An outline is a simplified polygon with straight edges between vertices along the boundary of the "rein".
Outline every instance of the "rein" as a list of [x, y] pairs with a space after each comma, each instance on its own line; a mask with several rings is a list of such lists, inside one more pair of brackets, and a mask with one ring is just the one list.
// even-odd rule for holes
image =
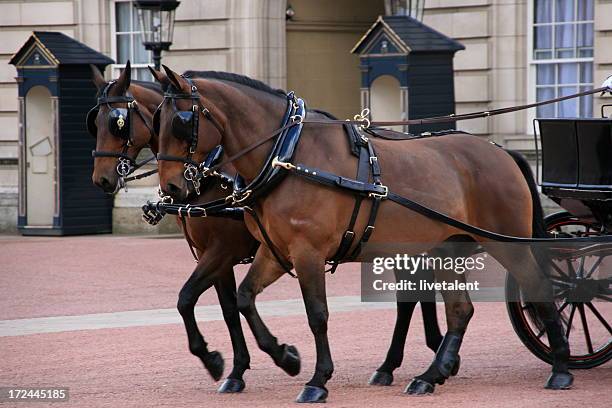
[[367, 117], [370, 113], [369, 109], [365, 109], [359, 114], [354, 116], [354, 120], [324, 119], [305, 119], [299, 116], [291, 118], [290, 122], [286, 125], [274, 131], [266, 137], [251, 145], [243, 149], [216, 165], [204, 171], [204, 176], [211, 174], [220, 168], [234, 161], [273, 139], [279, 134], [291, 127], [302, 124], [343, 125], [357, 125], [363, 130], [373, 127], [378, 127], [404, 125], [415, 125], [432, 124], [494, 116], [559, 102], [564, 100], [576, 98], [610, 90], [608, 87], [600, 87], [600, 88], [530, 104], [516, 106], [496, 109], [488, 111], [475, 112], [457, 115], [453, 114], [428, 118], [396, 121], [370, 121]]

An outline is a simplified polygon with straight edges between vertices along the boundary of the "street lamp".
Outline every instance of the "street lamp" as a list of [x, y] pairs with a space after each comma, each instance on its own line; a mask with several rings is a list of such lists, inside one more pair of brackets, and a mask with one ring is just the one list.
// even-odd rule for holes
[[174, 13], [180, 2], [175, 0], [133, 0], [134, 6], [137, 10], [143, 37], [143, 44], [146, 49], [153, 52], [153, 61], [156, 69], [160, 71], [161, 65], [161, 54], [162, 50], [168, 50], [172, 42], [174, 26]]

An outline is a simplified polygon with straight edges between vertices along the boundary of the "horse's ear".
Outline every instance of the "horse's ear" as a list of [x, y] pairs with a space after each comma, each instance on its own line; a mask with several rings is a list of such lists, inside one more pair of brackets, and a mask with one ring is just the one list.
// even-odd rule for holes
[[94, 83], [98, 90], [102, 89], [106, 84], [106, 82], [102, 73], [98, 67], [96, 65], [90, 64], [90, 68], [92, 73], [92, 79]]
[[177, 90], [182, 90], [182, 86], [179, 75], [166, 66], [162, 64], [162, 66], [164, 69], [168, 78], [173, 85], [174, 85]]
[[116, 86], [123, 93], [129, 88], [131, 80], [131, 64], [129, 60], [128, 60], [126, 64], [125, 68], [121, 73], [121, 74], [117, 80]]
[[148, 68], [155, 80], [161, 84], [164, 89], [169, 83], [169, 79], [167, 75], [160, 71], [155, 70], [152, 66], [148, 66]]

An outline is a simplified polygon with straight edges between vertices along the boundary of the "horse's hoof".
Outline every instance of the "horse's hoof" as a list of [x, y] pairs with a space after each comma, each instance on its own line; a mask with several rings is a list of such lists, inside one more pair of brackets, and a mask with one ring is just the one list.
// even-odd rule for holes
[[369, 385], [384, 386], [390, 386], [393, 382], [393, 377], [392, 373], [385, 372], [381, 371], [375, 371], [371, 377], [368, 382]]
[[451, 376], [456, 376], [460, 368], [460, 365], [461, 361], [460, 356], [457, 356], [457, 360], [450, 373]]
[[296, 402], [301, 403], [322, 403], [326, 402], [326, 399], [328, 395], [328, 391], [324, 387], [320, 387], [308, 385], [306, 385], [297, 397]]
[[224, 369], [224, 360], [221, 354], [217, 351], [212, 351], [205, 355], [202, 359], [205, 367], [208, 371], [214, 380], [217, 381], [222, 377]]
[[412, 395], [424, 395], [433, 393], [435, 386], [421, 379], [415, 378], [411, 382], [405, 389], [405, 393]]
[[290, 345], [283, 344], [282, 347], [283, 349], [281, 358], [278, 364], [287, 374], [291, 376], [297, 376], [300, 372], [301, 366], [301, 362], [298, 350], [294, 346]]
[[570, 373], [557, 373], [553, 372], [548, 379], [545, 388], [555, 390], [563, 390], [570, 389], [573, 383], [573, 375]]
[[243, 391], [245, 387], [245, 384], [243, 380], [239, 379], [227, 378], [220, 386], [217, 391], [219, 393], [239, 393]]

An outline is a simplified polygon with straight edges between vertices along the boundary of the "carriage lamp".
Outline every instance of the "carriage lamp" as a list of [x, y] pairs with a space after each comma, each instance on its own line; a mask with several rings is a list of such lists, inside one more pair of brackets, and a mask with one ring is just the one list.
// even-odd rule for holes
[[152, 50], [154, 66], [158, 71], [161, 67], [161, 55], [162, 51], [168, 50], [172, 42], [175, 18], [175, 10], [181, 2], [174, 0], [134, 0], [133, 5], [137, 10], [143, 37], [143, 44], [147, 50]]

